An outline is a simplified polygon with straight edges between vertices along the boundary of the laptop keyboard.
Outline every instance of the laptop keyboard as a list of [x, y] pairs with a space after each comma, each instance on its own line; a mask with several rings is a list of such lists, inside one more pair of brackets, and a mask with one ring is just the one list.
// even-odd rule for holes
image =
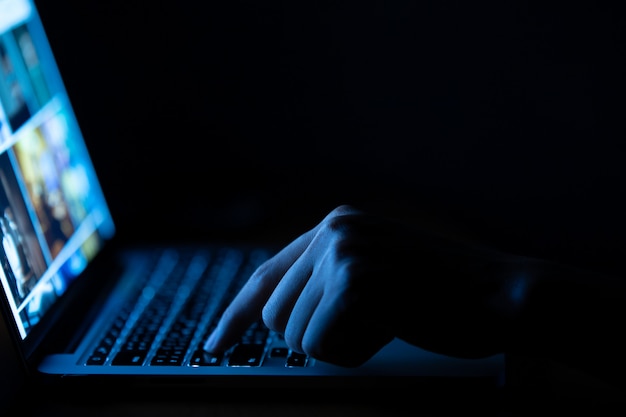
[[286, 367], [307, 366], [308, 358], [304, 355], [290, 351], [284, 344], [280, 335], [269, 330], [260, 322], [251, 326], [236, 345], [222, 355], [210, 355], [202, 350], [202, 344], [214, 326], [221, 312], [251, 274], [270, 254], [262, 251], [245, 252], [238, 249], [225, 249], [218, 252], [209, 251], [193, 252], [166, 250], [155, 257], [150, 268], [145, 269], [145, 275], [135, 282], [129, 302], [121, 307], [118, 314], [112, 321], [108, 330], [99, 341], [86, 360], [84, 365], [161, 366], [261, 366], [266, 358], [282, 358]]

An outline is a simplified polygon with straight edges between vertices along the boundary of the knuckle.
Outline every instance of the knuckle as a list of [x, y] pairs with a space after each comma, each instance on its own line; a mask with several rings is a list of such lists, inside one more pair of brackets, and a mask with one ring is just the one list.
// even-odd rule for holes
[[246, 287], [252, 288], [256, 291], [266, 292], [272, 288], [274, 284], [272, 279], [274, 266], [272, 260], [268, 260], [257, 267], [252, 273], [248, 279], [246, 283]]
[[323, 222], [322, 227], [322, 233], [326, 235], [344, 237], [348, 235], [353, 229], [355, 224], [355, 214], [343, 214], [341, 215], [333, 216], [328, 218]]
[[258, 283], [262, 283], [264, 277], [268, 275], [268, 274], [271, 270], [271, 265], [269, 261], [265, 261], [265, 262], [258, 266], [251, 275], [249, 279], [250, 281]]
[[333, 209], [331, 213], [333, 215], [339, 215], [352, 214], [357, 212], [357, 211], [353, 206], [346, 204], [342, 204]]

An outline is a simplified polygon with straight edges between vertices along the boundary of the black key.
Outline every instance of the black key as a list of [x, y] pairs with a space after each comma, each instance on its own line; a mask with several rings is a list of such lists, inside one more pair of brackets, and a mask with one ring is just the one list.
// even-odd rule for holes
[[193, 356], [190, 362], [190, 366], [220, 366], [222, 362], [223, 355], [214, 355], [206, 352], [201, 349], [198, 349]]
[[111, 327], [107, 333], [102, 339], [99, 344], [90, 356], [86, 362], [86, 365], [100, 365], [104, 364], [120, 333], [126, 319], [128, 317], [129, 307], [122, 308], [122, 310], [111, 326]]
[[289, 367], [303, 367], [306, 365], [307, 361], [307, 355], [295, 352], [291, 352], [288, 358], [287, 359], [286, 366]]
[[248, 366], [252, 367], [256, 366], [260, 366], [263, 357], [265, 345], [264, 344], [248, 343], [244, 343], [236, 346], [233, 351], [228, 361], [228, 366]]
[[140, 351], [134, 350], [136, 351], [122, 351], [117, 354], [113, 361], [112, 365], [142, 365], [146, 357], [147, 351], [143, 350], [138, 350]]
[[106, 359], [106, 355], [102, 355], [96, 354], [95, 353], [90, 356], [86, 362], [86, 365], [101, 365], [105, 363]]
[[173, 365], [177, 366], [182, 364], [183, 356], [181, 355], [166, 355], [158, 354], [151, 360], [151, 365], [160, 366], [169, 365]]
[[113, 346], [114, 340], [106, 336], [101, 343], [96, 348], [92, 353], [86, 362], [86, 365], [100, 365], [104, 364], [109, 353]]
[[272, 349], [270, 352], [270, 356], [273, 358], [286, 358], [289, 350], [287, 348], [277, 347]]

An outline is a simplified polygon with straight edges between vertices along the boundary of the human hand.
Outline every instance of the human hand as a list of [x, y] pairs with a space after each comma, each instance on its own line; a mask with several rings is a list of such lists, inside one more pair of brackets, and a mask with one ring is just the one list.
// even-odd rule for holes
[[490, 251], [466, 244], [396, 221], [363, 213], [349, 206], [340, 206], [328, 214], [317, 226], [300, 236], [257, 269], [224, 312], [216, 328], [204, 345], [206, 352], [217, 353], [228, 349], [251, 324], [261, 318], [269, 328], [283, 334], [286, 343], [292, 349], [323, 361], [345, 366], [359, 366], [395, 337], [436, 352], [466, 357], [488, 356], [499, 350], [502, 343], [497, 337], [502, 323], [510, 314], [510, 306], [506, 302], [507, 275], [510, 259]]

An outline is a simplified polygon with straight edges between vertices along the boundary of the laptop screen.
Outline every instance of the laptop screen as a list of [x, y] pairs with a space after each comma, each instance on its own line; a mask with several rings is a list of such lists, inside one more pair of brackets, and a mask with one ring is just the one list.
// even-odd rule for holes
[[66, 291], [74, 279], [114, 233], [114, 225], [99, 185], [35, 6], [32, 0], [0, 0], [0, 235], [2, 243], [0, 247], [0, 280], [8, 308], [15, 320], [15, 325], [22, 339], [26, 339], [36, 325]]

